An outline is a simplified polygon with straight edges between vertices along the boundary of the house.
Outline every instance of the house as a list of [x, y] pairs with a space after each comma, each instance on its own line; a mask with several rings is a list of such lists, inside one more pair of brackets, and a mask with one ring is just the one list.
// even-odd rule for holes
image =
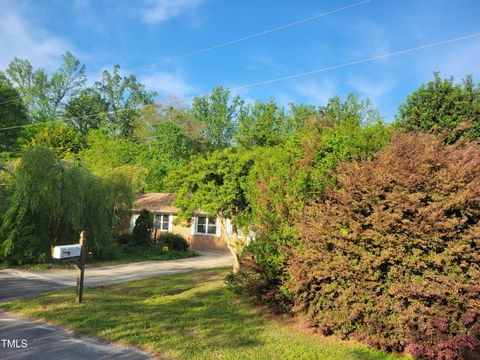
[[172, 204], [177, 195], [170, 193], [143, 193], [138, 195], [133, 205], [130, 223], [130, 230], [131, 232], [140, 213], [144, 208], [154, 215], [154, 228], [157, 234], [167, 231], [182, 235], [188, 242], [192, 249], [205, 249], [228, 250], [227, 244], [228, 240], [238, 236], [229, 219], [223, 220], [218, 217], [211, 217], [204, 213], [200, 212], [193, 217], [190, 226], [183, 224], [175, 224], [175, 218], [179, 210]]

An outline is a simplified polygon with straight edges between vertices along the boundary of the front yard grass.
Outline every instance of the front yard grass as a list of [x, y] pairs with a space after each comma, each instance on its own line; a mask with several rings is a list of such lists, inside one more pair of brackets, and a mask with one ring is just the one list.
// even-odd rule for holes
[[223, 280], [228, 269], [211, 269], [207, 270], [158, 277], [85, 290], [84, 303], [74, 305], [74, 289], [62, 290], [35, 298], [0, 304], [0, 309], [42, 319], [69, 328], [77, 333], [96, 337], [109, 342], [138, 347], [156, 354], [161, 358], [184, 359], [364, 359], [390, 360], [402, 358], [397, 355], [383, 353], [360, 344], [319, 337], [297, 330], [295, 326], [284, 320], [272, 318], [263, 310], [253, 309], [246, 300], [230, 291]]

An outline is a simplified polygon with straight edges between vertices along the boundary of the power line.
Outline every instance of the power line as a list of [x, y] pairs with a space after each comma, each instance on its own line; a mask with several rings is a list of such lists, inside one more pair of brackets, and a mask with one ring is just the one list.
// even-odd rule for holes
[[[191, 52], [180, 55], [157, 62], [129, 69], [127, 72], [153, 67], [164, 63], [171, 62], [184, 58], [200, 54], [248, 40], [291, 27], [307, 22], [326, 16], [334, 14], [355, 7], [371, 2], [372, 0], [365, 0], [360, 2], [339, 8], [308, 17], [289, 23], [275, 27], [256, 33], [218, 44]], [[20, 96], [0, 103], [1, 105], [21, 99], [23, 100]]]
[[153, 63], [133, 68], [128, 71], [131, 71], [153, 67], [162, 64], [200, 54], [238, 43], [255, 38], [263, 36], [270, 33], [278, 31], [304, 23], [326, 16], [330, 15], [362, 5], [370, 2], [374, 0], [365, 0], [360, 2], [339, 8], [308, 17], [289, 23], [268, 29], [263, 31], [248, 35], [232, 40], [224, 42], [208, 47], [187, 53], [169, 58]]
[[[228, 88], [226, 90], [231, 91], [264, 85], [272, 83], [310, 75], [342, 68], [368, 62], [384, 59], [390, 57], [412, 52], [459, 41], [473, 38], [480, 37], [480, 32], [467, 35], [424, 45], [391, 52], [384, 54], [361, 59], [341, 64], [321, 68], [280, 77]], [[79, 120], [105, 114], [116, 113], [132, 109], [121, 109], [116, 111], [109, 111], [97, 113], [69, 119], [67, 120]], [[63, 121], [62, 119], [46, 122], [21, 125], [3, 128], [0, 128], [1, 131], [29, 126], [34, 126], [40, 124], [46, 124], [54, 122]], [[200, 94], [196, 96], [206, 95], [204, 94]]]
[[376, 56], [366, 58], [346, 63], [321, 68], [309, 71], [294, 74], [281, 77], [248, 84], [229, 88], [230, 91], [253, 87], [290, 79], [301, 77], [309, 75], [328, 71], [377, 60], [379, 60], [393, 56], [399, 55], [424, 49], [446, 44], [462, 40], [478, 37], [480, 36], [480, 32], [464, 36], [446, 40], [406, 49], [396, 51]]

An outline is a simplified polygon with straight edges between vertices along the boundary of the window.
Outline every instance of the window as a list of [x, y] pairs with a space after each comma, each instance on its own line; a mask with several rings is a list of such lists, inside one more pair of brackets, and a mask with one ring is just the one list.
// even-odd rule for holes
[[195, 229], [197, 234], [213, 235], [217, 235], [217, 222], [216, 218], [212, 218], [205, 216], [198, 216], [196, 219], [196, 229]]
[[168, 231], [170, 230], [170, 226], [169, 215], [167, 214], [158, 214], [154, 215], [154, 229], [157, 230], [164, 231]]

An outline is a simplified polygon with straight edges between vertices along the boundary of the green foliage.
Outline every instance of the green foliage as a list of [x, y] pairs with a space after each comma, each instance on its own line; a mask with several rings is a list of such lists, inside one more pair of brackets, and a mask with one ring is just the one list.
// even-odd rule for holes
[[17, 150], [18, 146], [18, 140], [22, 134], [22, 130], [21, 126], [28, 123], [27, 112], [19, 93], [1, 73], [0, 76], [0, 128], [14, 127], [11, 129], [0, 131], [0, 152], [8, 152]]
[[147, 209], [143, 209], [140, 213], [138, 218], [137, 218], [133, 229], [131, 238], [134, 243], [139, 246], [148, 246], [151, 242], [151, 235], [153, 228], [153, 216]]
[[353, 337], [386, 350], [407, 351], [416, 357], [432, 359], [449, 359], [478, 358], [480, 346], [480, 237], [480, 148], [478, 144], [447, 146], [432, 135], [406, 134], [395, 138], [390, 145], [375, 155], [374, 159], [342, 164], [337, 171], [338, 187], [330, 188], [320, 197], [310, 203], [298, 224], [302, 245], [293, 249], [288, 266], [288, 272], [291, 277], [287, 284], [295, 302], [295, 309], [307, 314], [312, 324], [325, 334], [335, 333], [343, 337]]
[[74, 97], [66, 104], [63, 115], [66, 123], [70, 125], [76, 130], [83, 135], [87, 135], [90, 130], [99, 128], [107, 125], [107, 103], [96, 89], [92, 88], [85, 88], [80, 91], [77, 96]]
[[242, 116], [243, 110], [243, 102], [239, 96], [235, 96], [230, 102], [230, 92], [220, 87], [214, 89], [210, 95], [198, 96], [193, 99], [191, 113], [202, 123], [206, 126], [204, 133], [211, 150], [217, 150], [224, 149], [232, 145], [233, 140], [237, 124], [237, 118]]
[[283, 109], [279, 107], [273, 99], [267, 103], [263, 103], [258, 101], [252, 106], [247, 106], [244, 114], [241, 118], [235, 138], [238, 144], [247, 149], [251, 149], [257, 146], [273, 146], [281, 143], [287, 134], [287, 117]]
[[73, 127], [62, 123], [58, 124], [54, 123], [42, 126], [40, 129], [29, 142], [27, 146], [44, 146], [54, 151], [62, 158], [72, 159], [74, 155], [78, 154], [84, 146], [84, 139], [81, 133], [77, 132]]
[[63, 61], [62, 66], [49, 77], [43, 69], [34, 70], [29, 61], [16, 58], [10, 63], [5, 73], [10, 81], [20, 93], [24, 102], [28, 108], [30, 117], [35, 121], [49, 119], [53, 119], [60, 114], [66, 103], [86, 84], [85, 68], [75, 56], [67, 51], [63, 56]]
[[81, 160], [92, 173], [104, 179], [122, 179], [128, 183], [133, 191], [139, 191], [144, 187], [145, 177], [145, 167], [141, 164], [140, 157], [144, 149], [131, 139], [125, 138], [113, 138], [103, 130], [91, 130], [87, 138], [87, 146], [78, 154]]
[[136, 77], [133, 75], [122, 77], [119, 73], [120, 69], [120, 65], [114, 65], [112, 74], [107, 70], [103, 71], [101, 80], [95, 82], [95, 88], [101, 95], [103, 100], [107, 105], [107, 127], [112, 137], [121, 136], [127, 137], [131, 135], [134, 129], [133, 124], [135, 119], [138, 115], [140, 106], [146, 104], [151, 104], [156, 93], [146, 91], [145, 86], [137, 82]]
[[306, 122], [303, 130], [283, 145], [270, 148], [262, 148], [258, 150], [257, 160], [249, 174], [246, 188], [246, 197], [251, 213], [251, 222], [256, 228], [257, 237], [248, 250], [255, 258], [256, 269], [260, 274], [265, 285], [262, 296], [284, 299], [288, 301], [289, 294], [284, 291], [283, 282], [289, 277], [286, 268], [291, 251], [300, 244], [295, 227], [306, 203], [319, 194], [328, 186], [335, 183], [335, 170], [339, 161], [366, 158], [389, 142], [390, 132], [368, 102], [359, 102], [354, 96], [350, 96], [343, 102], [338, 98], [334, 98], [324, 107], [320, 108], [321, 118], [312, 117]]
[[145, 180], [145, 187], [146, 191], [164, 191], [166, 188], [165, 179], [168, 173], [178, 167], [182, 160], [187, 160], [190, 156], [192, 149], [190, 140], [187, 136], [182, 128], [174, 123], [169, 121], [164, 121], [155, 126], [150, 148], [143, 152], [142, 161], [145, 166], [148, 175]]
[[184, 237], [179, 234], [175, 234], [170, 232], [162, 232], [157, 238], [158, 243], [161, 247], [166, 246], [168, 250], [186, 251], [187, 250], [189, 246], [187, 241]]
[[59, 159], [55, 153], [45, 147], [35, 147], [26, 150], [16, 170], [12, 189], [13, 193], [0, 230], [0, 257], [3, 261], [14, 264], [42, 262], [50, 259], [50, 246], [77, 242], [80, 231], [86, 231], [89, 241], [89, 248], [99, 256], [108, 256], [114, 249], [113, 232], [122, 214], [119, 209], [129, 208], [132, 196], [129, 188], [121, 183], [101, 181], [84, 169]]
[[247, 152], [238, 152], [234, 150], [223, 150], [193, 157], [190, 162], [169, 174], [168, 182], [171, 191], [175, 192], [177, 196], [175, 203], [179, 208], [178, 216], [182, 219], [188, 221], [193, 215], [197, 209], [201, 209], [212, 215], [220, 214], [235, 221], [245, 216], [248, 211], [248, 204], [245, 197], [244, 184], [246, 178], [253, 163], [252, 154]]
[[400, 106], [397, 118], [397, 125], [411, 131], [430, 132], [441, 135], [445, 138], [446, 143], [452, 143], [463, 137], [476, 140], [480, 140], [480, 85], [475, 85], [471, 76], [467, 76], [462, 84], [454, 84], [453, 78], [447, 79], [442, 79], [438, 73], [435, 73], [434, 80], [427, 83], [411, 94], [404, 103]]

